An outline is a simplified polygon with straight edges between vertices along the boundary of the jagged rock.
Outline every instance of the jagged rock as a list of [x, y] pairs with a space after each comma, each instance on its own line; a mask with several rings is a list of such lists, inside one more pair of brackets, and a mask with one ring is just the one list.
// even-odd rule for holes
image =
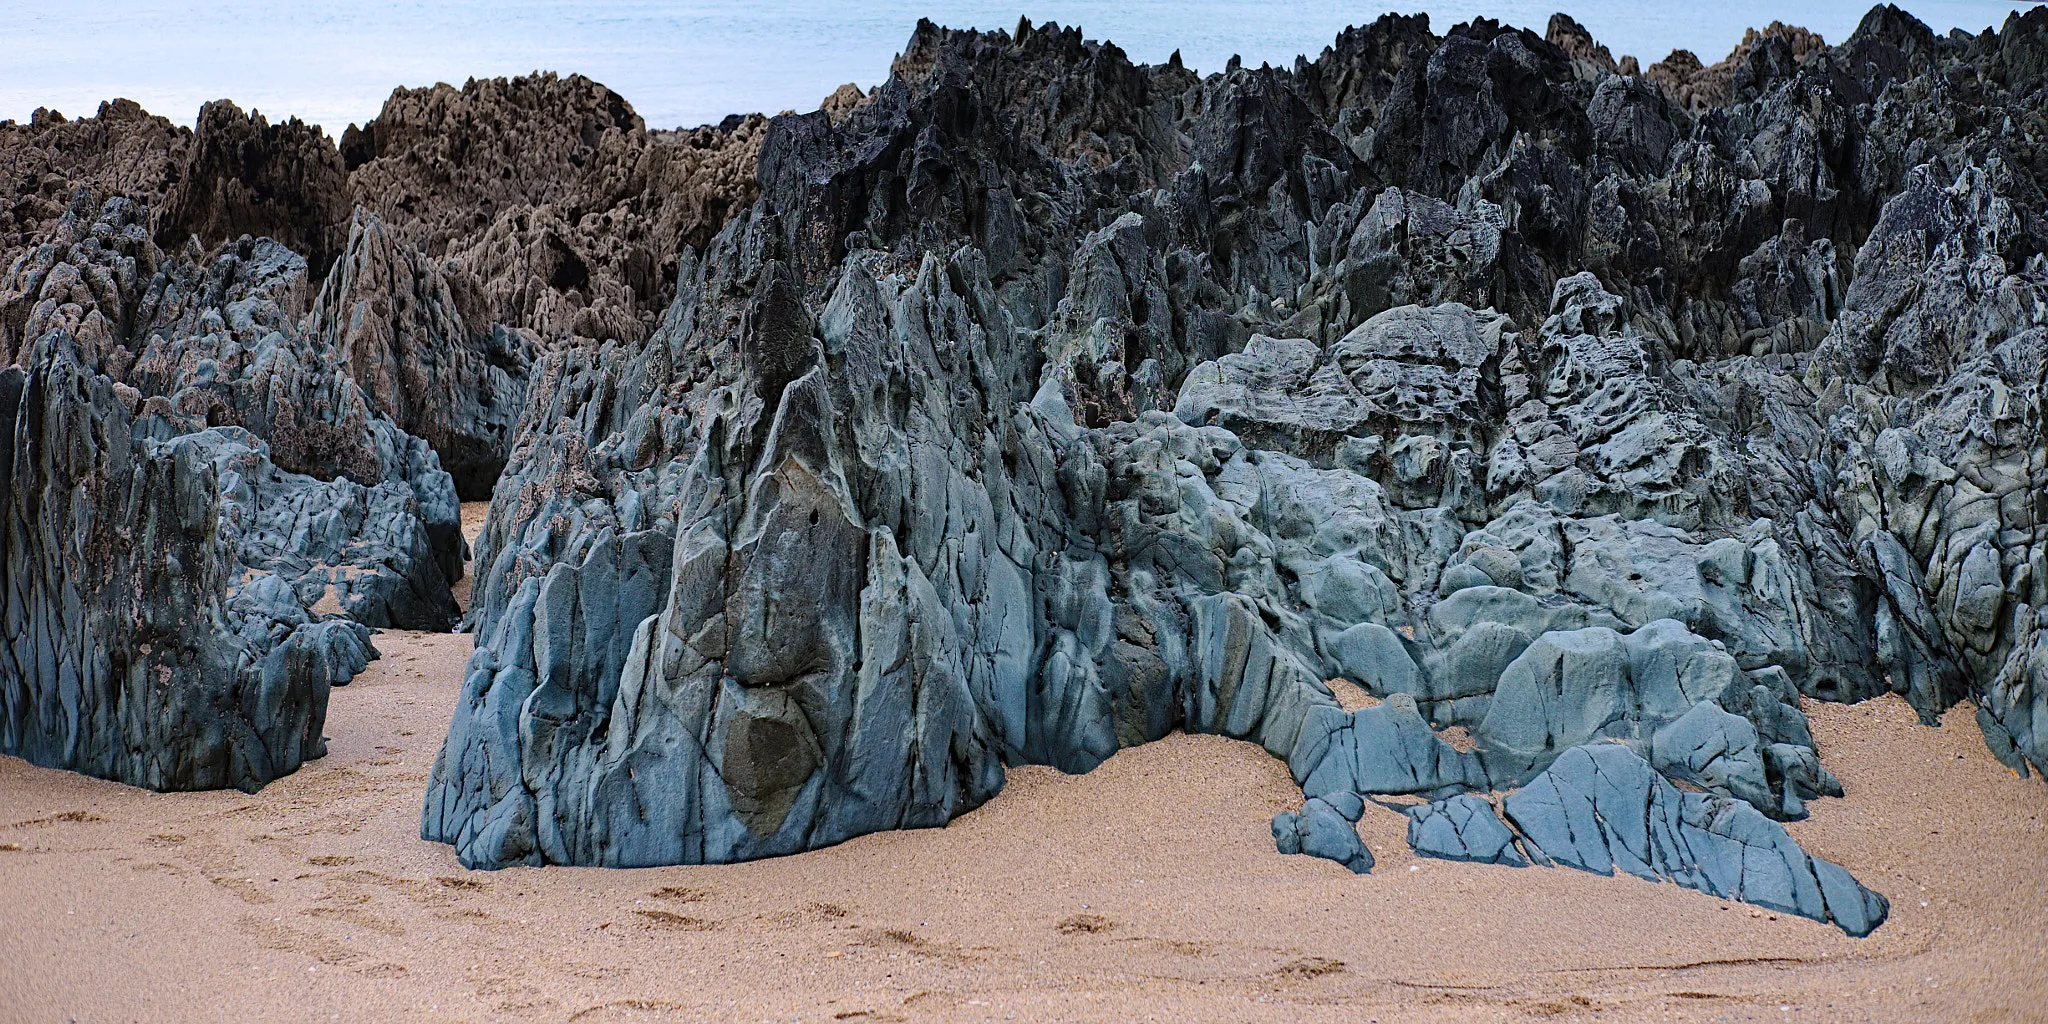
[[1716, 645], [1687, 631], [1677, 622], [1665, 618], [1624, 635], [1602, 626], [1543, 632], [1503, 671], [1479, 731], [1505, 756], [1545, 763], [1562, 750], [1598, 739], [1628, 740], [1641, 744], [1704, 701], [1718, 704], [1724, 693], [1741, 685], [1734, 659]]
[[[212, 107], [193, 136], [117, 103], [89, 122], [0, 126], [0, 161], [19, 171], [0, 288], [0, 356], [65, 331], [84, 366], [151, 402], [152, 443], [197, 436], [250, 483], [235, 558], [271, 568], [233, 592], [246, 621], [295, 631], [325, 596], [362, 620], [446, 616], [440, 589], [461, 570], [454, 497], [493, 494], [470, 621], [480, 642], [423, 810], [422, 831], [474, 865], [721, 862], [811, 849], [876, 829], [940, 824], [996, 792], [1006, 763], [1082, 770], [1178, 727], [1247, 739], [1288, 760], [1310, 803], [1274, 823], [1275, 844], [1360, 863], [1347, 813], [1365, 794], [1418, 794], [1440, 802], [1409, 812], [1417, 849], [1486, 861], [1599, 859], [1508, 832], [1533, 789], [1583, 787], [1579, 759], [1608, 758], [1667, 835], [1719, 851], [1694, 861], [1617, 839], [1646, 868], [1867, 931], [1883, 913], [1839, 868], [1808, 864], [1773, 823], [1840, 789], [1817, 755], [1799, 702], [1903, 691], [1929, 720], [1969, 697], [1993, 753], [2023, 773], [2048, 756], [2048, 566], [2041, 537], [2048, 326], [2048, 196], [2043, 189], [2048, 8], [2010, 18], [1998, 33], [1940, 38], [1896, 8], [1876, 8], [1842, 46], [1775, 24], [1710, 68], [1683, 52], [1638, 74], [1562, 15], [1540, 36], [1480, 18], [1436, 36], [1426, 18], [1383, 17], [1290, 69], [1145, 67], [1067, 27], [957, 33], [922, 22], [881, 86], [835, 92], [815, 113], [649, 133], [621, 98], [586, 79], [543, 76], [401, 92], [340, 144]], [[1729, 849], [1773, 855], [1820, 897], [1724, 871]], [[1341, 675], [1384, 702], [1346, 714], [1323, 682]], [[333, 182], [337, 158], [360, 215], [345, 227]], [[1503, 822], [1480, 794], [1519, 786]]]
[[[1663, 61], [1650, 65], [1643, 76], [1662, 87], [1681, 105], [1696, 111], [1725, 106], [1734, 98], [1745, 65], [1759, 52], [1782, 61], [1799, 61], [1825, 50], [1826, 43], [1819, 35], [1803, 28], [1774, 21], [1763, 29], [1746, 28], [1743, 38], [1727, 58], [1710, 66], [1702, 66], [1698, 58], [1688, 50], [1675, 50]], [[1878, 8], [1864, 20], [1866, 25], [1884, 7]], [[1773, 52], [1773, 44], [1781, 48], [1783, 57]]]
[[[322, 332], [303, 331], [310, 300], [305, 259], [269, 239], [245, 239], [205, 259], [191, 251], [172, 257], [159, 252], [140, 228], [146, 212], [124, 198], [108, 200], [95, 219], [89, 196], [82, 194], [41, 245], [19, 259], [0, 285], [0, 317], [19, 317], [23, 338], [61, 330], [71, 336], [87, 366], [147, 395], [166, 398], [162, 419], [188, 431], [214, 426], [242, 426], [263, 440], [278, 468], [327, 480], [345, 477], [367, 487], [389, 482], [410, 491], [404, 514], [417, 518], [430, 540], [443, 591], [462, 575], [458, 497], [433, 448], [398, 428], [356, 381], [346, 351]], [[404, 608], [433, 611], [421, 618], [403, 617], [391, 624], [440, 629], [452, 613], [452, 597], [442, 594]], [[455, 361], [453, 352], [426, 362]]]
[[359, 213], [351, 228], [347, 248], [312, 304], [305, 332], [318, 338], [362, 391], [365, 400], [433, 449], [463, 500], [487, 499], [501, 471], [522, 406], [534, 342], [525, 333], [487, 322], [477, 304], [474, 284], [456, 267], [442, 268], [393, 239], [376, 215]]
[[1572, 748], [1526, 786], [1500, 799], [1500, 810], [1482, 796], [1467, 794], [1408, 808], [1410, 842], [1418, 853], [1444, 859], [1510, 865], [1561, 865], [1610, 876], [1618, 869], [1651, 881], [1666, 880], [1722, 898], [1739, 900], [1833, 924], [1852, 936], [1866, 936], [1885, 920], [1889, 907], [1884, 897], [1863, 887], [1841, 866], [1806, 855], [1783, 829], [1743, 800], [1679, 790], [1625, 746], [1598, 743]]
[[[479, 650], [427, 798], [421, 831], [472, 864], [722, 861], [812, 849], [871, 829], [936, 824], [990, 796], [1009, 762], [1082, 770], [1177, 726], [1249, 739], [1288, 759], [1311, 804], [1274, 822], [1275, 844], [1352, 859], [1337, 807], [1376, 792], [1446, 798], [1527, 784], [1580, 744], [1607, 737], [1769, 826], [1840, 786], [1819, 763], [1799, 700], [1866, 696], [1886, 686], [1878, 651], [1958, 667], [1922, 690], [1950, 701], [1965, 670], [1942, 629], [1985, 631], [2007, 613], [2011, 563], [1985, 545], [1948, 599], [1903, 600], [1939, 584], [1879, 556], [1838, 505], [1842, 399], [1826, 381], [1830, 324], [1859, 308], [1852, 255], [1904, 172], [1854, 156], [1866, 73], [1840, 63], [1903, 37], [1879, 19], [1839, 51], [1769, 31], [1733, 61], [1724, 112], [1618, 74], [1566, 24], [1549, 41], [1482, 20], [1435, 38], [1422, 19], [1384, 19], [1293, 70], [1231, 68], [1203, 81], [1174, 63], [1148, 70], [1057, 26], [965, 34], [921, 26], [882, 87], [766, 126], [758, 201], [677, 270], [674, 303], [649, 338], [542, 352], [480, 553]], [[1519, 855], [1484, 801], [1469, 795], [1455, 811], [1417, 812], [1417, 842], [1502, 864]], [[672, 544], [613, 624], [577, 619], [583, 577], [617, 579], [615, 546], [643, 536]], [[560, 633], [602, 628], [607, 657], [554, 658]], [[1385, 702], [1343, 713], [1320, 681], [1342, 674]], [[1939, 135], [1950, 154], [1989, 142], [1959, 126]]]
[[[1538, 863], [1554, 863], [1606, 875], [1618, 869], [1649, 880], [1666, 880], [1713, 895], [1833, 923], [1852, 936], [1866, 936], [1886, 918], [1889, 904], [1882, 896], [1861, 886], [1841, 867], [1806, 855], [1782, 828], [1744, 801], [1679, 790], [1630, 750], [1613, 744], [1592, 744], [1567, 750], [1545, 773], [1501, 801], [1506, 819], [1521, 838], [1528, 857]], [[1466, 826], [1476, 837], [1490, 837], [1499, 821], [1481, 821], [1480, 827]]]
[[307, 126], [294, 117], [273, 126], [258, 112], [245, 113], [224, 99], [200, 108], [183, 171], [158, 210], [156, 233], [165, 249], [175, 249], [192, 237], [208, 247], [244, 236], [268, 236], [305, 257], [317, 277], [339, 253], [346, 231], [346, 176], [336, 147], [317, 126]]
[[411, 488], [390, 480], [368, 487], [343, 477], [329, 482], [276, 469], [259, 439], [238, 428], [222, 427], [207, 431], [223, 498], [234, 506], [221, 516], [220, 535], [251, 573], [269, 573], [287, 582], [288, 591], [305, 613], [318, 616], [338, 613], [364, 626], [409, 628], [453, 622], [457, 611], [431, 535]]
[[1810, 385], [1824, 384], [1836, 405], [1829, 424], [1843, 439], [1835, 467], [1836, 498], [1865, 571], [1877, 581], [1876, 658], [1927, 721], [1967, 694], [1976, 696], [1988, 744], [2018, 771], [2048, 755], [2035, 721], [2044, 686], [2036, 620], [2048, 601], [2040, 496], [2048, 479], [2048, 440], [2041, 413], [2048, 389], [2048, 258], [2012, 243], [2024, 218], [1994, 185], [2003, 171], [1995, 165], [1965, 170], [1946, 186], [1926, 167], [1909, 175], [1905, 190], [1888, 201], [1871, 236], [1857, 256], [1857, 276], [1841, 317], [1807, 370]]
[[[416, 208], [401, 165], [454, 134], [396, 97], [381, 128], [389, 153], [348, 160], [318, 129], [209, 103], [190, 132], [119, 100], [85, 123], [40, 110], [31, 125], [0, 124], [0, 162], [21, 192], [0, 219], [0, 363], [20, 363], [28, 381], [74, 372], [108, 387], [134, 423], [135, 445], [115, 447], [142, 474], [92, 498], [75, 543], [88, 543], [88, 526], [132, 544], [159, 497], [146, 468], [204, 466], [209, 506], [205, 549], [173, 551], [170, 577], [123, 553], [92, 593], [65, 598], [31, 572], [56, 578], [86, 555], [80, 549], [34, 553], [20, 540], [5, 579], [35, 629], [17, 631], [0, 683], [8, 715], [5, 748], [33, 759], [157, 788], [256, 787], [316, 754], [328, 686], [344, 684], [372, 654], [365, 626], [445, 629], [458, 614], [450, 588], [465, 569], [456, 498], [491, 493], [521, 413], [537, 332], [641, 338], [687, 245], [703, 246], [735, 205], [751, 197], [761, 118], [690, 133], [644, 133], [620, 100], [606, 117], [631, 131], [583, 137], [589, 125], [548, 106], [549, 77], [524, 95], [485, 97], [457, 112], [472, 143], [480, 107], [512, 107], [509, 131], [490, 145], [463, 146], [466, 171], [426, 168], [433, 203]], [[416, 244], [479, 208], [498, 218], [463, 254]], [[350, 170], [359, 170], [355, 193], [403, 203], [398, 233], [370, 213], [349, 220]], [[157, 588], [183, 588], [180, 598], [143, 611], [116, 578], [125, 573]], [[100, 402], [97, 432], [75, 425], [82, 445], [131, 430]], [[569, 196], [549, 191], [574, 165], [580, 173]], [[180, 684], [168, 692], [154, 674], [176, 670]], [[183, 499], [190, 530], [203, 510]]]
[[688, 131], [649, 131], [623, 98], [585, 77], [547, 75], [468, 81], [463, 88], [396, 89], [376, 118], [343, 134], [339, 150], [348, 170], [348, 201], [377, 215], [398, 241], [434, 260], [455, 260], [479, 285], [477, 330], [492, 321], [554, 338], [567, 336], [640, 342], [653, 330], [671, 299], [684, 247], [703, 249], [727, 218], [756, 195], [753, 168], [766, 123], [758, 114]]
[[1346, 713], [1328, 705], [1312, 709], [1289, 758], [1290, 768], [1308, 796], [1327, 798], [1329, 794], [1434, 794], [1471, 788], [1487, 788], [1487, 776], [1477, 756], [1457, 750], [1436, 735], [1417, 710], [1412, 699], [1404, 702], [1397, 697], [1377, 706]]
[[1545, 40], [1562, 51], [1573, 60], [1587, 62], [1597, 69], [1612, 73], [1617, 71], [1618, 66], [1608, 48], [1594, 39], [1589, 31], [1568, 15], [1555, 12], [1546, 25]]
[[245, 473], [268, 476], [268, 463], [234, 431], [179, 432], [164, 420], [162, 398], [141, 402], [136, 393], [80, 366], [71, 340], [58, 332], [41, 341], [27, 368], [0, 369], [0, 425], [8, 452], [0, 490], [5, 499], [5, 618], [17, 625], [0, 644], [0, 749], [31, 761], [161, 790], [235, 787], [252, 791], [325, 751], [321, 733], [330, 686], [347, 681], [374, 656], [366, 627], [339, 617], [312, 619], [279, 576], [243, 560], [253, 550], [289, 558], [292, 542], [275, 534], [276, 512], [257, 502], [270, 492], [318, 488], [308, 478], [251, 480]]
[[[37, 244], [49, 229], [67, 212], [80, 188], [124, 196], [145, 206], [159, 205], [182, 173], [192, 133], [165, 118], [151, 116], [132, 100], [117, 99], [102, 104], [96, 116], [69, 121], [59, 113], [39, 108], [28, 124], [0, 120], [0, 181], [7, 182], [6, 202], [0, 202], [0, 268], [11, 266], [21, 253]], [[21, 348], [34, 341], [11, 332], [21, 324], [0, 318], [0, 360], [12, 362]]]

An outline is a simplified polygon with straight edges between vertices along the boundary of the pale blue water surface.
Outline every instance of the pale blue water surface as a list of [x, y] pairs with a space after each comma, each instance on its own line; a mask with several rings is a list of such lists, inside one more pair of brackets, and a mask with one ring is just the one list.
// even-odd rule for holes
[[[101, 100], [121, 95], [188, 125], [203, 101], [226, 96], [275, 118], [294, 114], [338, 134], [345, 125], [373, 117], [393, 87], [548, 70], [588, 74], [624, 95], [652, 127], [691, 126], [743, 111], [809, 110], [840, 82], [878, 83], [920, 16], [954, 27], [1013, 28], [1021, 15], [1082, 26], [1090, 38], [1112, 40], [1141, 62], [1161, 62], [1177, 48], [1196, 71], [1220, 70], [1233, 53], [1252, 63], [1291, 63], [1296, 54], [1316, 55], [1347, 24], [1364, 23], [1393, 7], [1390, 2], [1275, 0], [1127, 0], [1120, 2], [977, 0], [791, 0], [738, 4], [628, 0], [573, 3], [542, 0], [218, 0], [209, 4], [135, 0], [0, 0], [0, 118], [24, 119], [40, 105], [74, 116], [92, 114]], [[1540, 31], [1561, 5], [1615, 52], [1651, 62], [1680, 47], [1710, 63], [1725, 55], [1746, 27], [1778, 20], [1804, 25], [1836, 43], [1850, 34], [1869, 3], [1737, 0], [1673, 3], [1640, 0], [1401, 3], [1402, 12], [1425, 11], [1439, 33], [1478, 14]], [[1957, 26], [1973, 32], [2002, 23], [2014, 4], [1953, 0], [1911, 0], [1902, 5], [1940, 32]]]

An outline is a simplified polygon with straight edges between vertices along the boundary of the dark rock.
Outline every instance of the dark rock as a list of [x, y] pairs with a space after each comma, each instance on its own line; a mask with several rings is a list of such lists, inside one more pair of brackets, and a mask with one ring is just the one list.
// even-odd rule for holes
[[486, 500], [499, 475], [523, 404], [534, 342], [524, 333], [486, 322], [474, 296], [476, 286], [456, 267], [438, 267], [416, 250], [394, 241], [376, 215], [359, 213], [351, 229], [346, 250], [314, 300], [306, 326], [362, 391], [364, 400], [433, 449], [463, 500]]
[[[1849, 410], [1876, 417], [1883, 400], [1843, 399], [1883, 362], [1830, 339], [1868, 301], [1854, 255], [1909, 175], [1858, 147], [1903, 123], [1908, 98], [1866, 130], [1851, 104], [1873, 102], [1845, 53], [1782, 26], [1758, 35], [1699, 89], [1627, 78], [1568, 22], [1543, 39], [1481, 20], [1436, 38], [1421, 19], [1384, 19], [1293, 70], [1143, 68], [1056, 25], [970, 34], [921, 25], [884, 86], [766, 128], [758, 201], [678, 269], [674, 304], [648, 339], [541, 352], [484, 542], [475, 618], [485, 637], [427, 800], [422, 829], [472, 864], [719, 862], [809, 849], [878, 828], [937, 824], [993, 794], [1004, 763], [1041, 762], [1076, 772], [1178, 726], [1253, 740], [1284, 757], [1317, 805], [1275, 822], [1276, 845], [1303, 850], [1364, 793], [1456, 795], [1527, 785], [1566, 752], [1601, 739], [1767, 824], [1841, 788], [1819, 763], [1799, 700], [1868, 697], [1900, 679], [1928, 707], [1983, 694], [2021, 641], [1963, 659], [1949, 631], [2003, 636], [2015, 560], [1988, 547], [1956, 562], [1956, 600], [1900, 533], [1904, 562], [1853, 520]], [[553, 663], [561, 697], [531, 701], [565, 572], [640, 534], [674, 539], [663, 595], [624, 611], [611, 636], [635, 636], [614, 668], [589, 655]], [[1472, 802], [1417, 824], [1418, 842], [1504, 864], [1519, 855]], [[1887, 97], [1957, 53], [1874, 27], [1862, 37], [1911, 53]], [[2019, 146], [1960, 125], [1929, 137], [1921, 163]], [[2012, 696], [1986, 730], [2015, 756], [2038, 736]], [[1320, 681], [1339, 674], [1384, 700], [1345, 714]], [[1986, 306], [1983, 287], [1942, 301]], [[1940, 357], [1912, 380], [1948, 379]]]
[[[136, 393], [79, 366], [71, 339], [55, 332], [38, 345], [27, 369], [0, 369], [0, 415], [8, 456], [2, 477], [6, 620], [20, 624], [0, 645], [0, 677], [7, 699], [0, 702], [0, 750], [32, 761], [160, 790], [235, 787], [250, 792], [325, 752], [321, 733], [330, 686], [347, 681], [373, 657], [367, 628], [343, 618], [310, 618], [282, 577], [244, 560], [254, 550], [289, 558], [283, 539], [264, 534], [259, 493], [319, 486], [307, 478], [277, 479], [260, 488], [243, 473], [270, 469], [234, 430], [179, 433], [165, 428], [161, 398], [137, 406]], [[236, 536], [253, 517], [260, 523], [238, 542]]]
[[753, 167], [766, 126], [757, 114], [732, 126], [651, 132], [623, 98], [585, 77], [539, 74], [395, 91], [374, 120], [344, 132], [340, 148], [348, 170], [347, 202], [376, 214], [397, 243], [433, 261], [454, 260], [478, 283], [474, 330], [494, 322], [553, 338], [645, 340], [671, 300], [684, 247], [703, 250], [728, 217], [755, 198]]
[[294, 117], [273, 126], [258, 112], [244, 113], [231, 102], [222, 99], [201, 107], [183, 171], [158, 212], [156, 230], [160, 245], [175, 250], [191, 237], [208, 247], [246, 235], [270, 237], [305, 257], [317, 278], [333, 262], [346, 238], [346, 177], [335, 144], [316, 126], [307, 126]]

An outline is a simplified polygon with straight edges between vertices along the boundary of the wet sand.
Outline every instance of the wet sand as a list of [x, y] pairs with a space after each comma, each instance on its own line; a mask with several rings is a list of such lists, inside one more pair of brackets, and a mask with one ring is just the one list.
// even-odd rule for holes
[[470, 637], [386, 632], [376, 638], [384, 657], [331, 701], [329, 755], [258, 793], [155, 794], [0, 757], [0, 1018], [9, 1021], [881, 1021], [885, 1020], [1256, 1021], [2048, 1021], [2048, 786], [2014, 777], [1986, 753], [1966, 705], [1929, 730], [1895, 697], [1852, 707], [1809, 703], [1823, 758], [1849, 790], [1790, 828], [1812, 853], [1841, 862], [1893, 901], [1893, 918], [1870, 939], [1666, 885], [1557, 869], [1483, 867], [1414, 858], [1399, 813], [1370, 807], [1361, 828], [1379, 863], [1371, 876], [1272, 849], [1269, 816], [1300, 801], [1282, 763], [1251, 744], [1184, 734], [1121, 753], [1086, 777], [1017, 768], [1000, 797], [942, 829], [868, 836], [829, 850], [752, 864], [618, 871], [560, 868], [465, 872], [446, 847], [418, 840], [419, 798], [450, 716]]

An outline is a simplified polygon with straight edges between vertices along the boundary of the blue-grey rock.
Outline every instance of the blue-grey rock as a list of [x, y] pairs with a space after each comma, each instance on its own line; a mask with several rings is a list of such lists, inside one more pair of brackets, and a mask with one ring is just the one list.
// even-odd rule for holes
[[1444, 800], [1402, 808], [1409, 818], [1408, 841], [1417, 853], [1441, 859], [1519, 867], [1528, 866], [1529, 861], [1517, 848], [1514, 835], [1502, 822], [1486, 799], [1475, 794], [1464, 794]]
[[1485, 571], [1474, 565], [1467, 563], [1460, 563], [1447, 568], [1441, 578], [1437, 588], [1438, 595], [1447, 597], [1454, 593], [1471, 587], [1494, 586], [1495, 582]]
[[[2024, 60], [2022, 43], [1985, 36], [1878, 74], [1853, 45], [1742, 78], [1738, 112], [1695, 117], [1661, 71], [1634, 83], [1494, 26], [1437, 38], [1416, 22], [1387, 20], [1288, 70], [1142, 68], [1066, 29], [974, 34], [921, 26], [889, 81], [855, 107], [775, 119], [764, 131], [755, 203], [673, 265], [673, 302], [650, 334], [537, 349], [484, 540], [471, 623], [481, 641], [423, 810], [422, 832], [473, 865], [720, 862], [808, 850], [876, 829], [937, 825], [993, 796], [1011, 763], [1079, 770], [1178, 728], [1244, 739], [1285, 758], [1312, 806], [1274, 821], [1275, 845], [1351, 855], [1326, 826], [1366, 793], [1471, 800], [1413, 816], [1430, 847], [1633, 871], [1872, 927], [1880, 915], [1836, 907], [1773, 822], [1841, 788], [1821, 764], [1800, 701], [1866, 698], [1896, 685], [1930, 716], [1972, 694], [1993, 750], [2024, 768], [2039, 754], [2047, 565], [2036, 540], [2043, 265], [2031, 159], [2013, 136], [1921, 127], [1904, 81], [1937, 74], [1968, 77], [1986, 105], [2031, 111], [1989, 68]], [[1596, 782], [1641, 823], [1584, 816], [1576, 762], [1608, 747], [1642, 766]], [[1478, 794], [1515, 788], [1531, 825], [1502, 843]], [[1328, 687], [1341, 676], [1385, 702], [1345, 713]]]
[[1764, 753], [1760, 747], [1756, 731], [1747, 718], [1727, 712], [1711, 700], [1702, 700], [1691, 710], [1657, 729], [1649, 743], [1651, 765], [1667, 777], [1690, 781], [1725, 795], [1733, 795], [1761, 809], [1769, 809], [1774, 803], [1766, 778]]
[[[251, 792], [325, 752], [322, 731], [331, 686], [347, 682], [375, 656], [366, 626], [335, 616], [311, 616], [292, 588], [292, 577], [251, 563], [253, 552], [266, 546], [242, 533], [285, 496], [325, 490], [317, 480], [276, 473], [248, 434], [229, 428], [180, 434], [162, 420], [162, 399], [147, 401], [81, 366], [75, 341], [61, 330], [46, 335], [30, 355], [28, 369], [0, 368], [0, 560], [7, 586], [0, 589], [0, 617], [13, 624], [0, 643], [0, 753], [161, 791], [232, 787]], [[422, 546], [402, 553], [385, 548], [396, 573], [422, 568], [439, 579], [440, 570]], [[265, 479], [260, 497], [250, 478]]]
[[[1502, 800], [1504, 816], [1533, 859], [1611, 876], [1617, 869], [1650, 880], [1667, 880], [1714, 895], [1836, 924], [1851, 935], [1864, 936], [1884, 921], [1888, 905], [1882, 896], [1861, 886], [1841, 867], [1807, 856], [1783, 829], [1746, 801], [1679, 790], [1624, 744], [1594, 743], [1567, 750], [1543, 773]], [[1490, 834], [1491, 828], [1460, 818], [1446, 800], [1426, 810], [1411, 811], [1411, 835], [1420, 853], [1471, 848], [1465, 836]], [[1476, 798], [1461, 798], [1464, 818], [1492, 817], [1491, 806]], [[1432, 831], [1423, 826], [1442, 817], [1447, 823]], [[1454, 846], [1453, 833], [1465, 844]]]
[[1317, 797], [1348, 821], [1357, 822], [1362, 817], [1365, 804], [1363, 799], [1356, 793], [1337, 791]]
[[1348, 817], [1322, 799], [1310, 798], [1299, 812], [1282, 812], [1273, 819], [1272, 828], [1278, 850], [1284, 854], [1299, 853], [1331, 860], [1358, 874], [1368, 873], [1374, 865], [1374, 858], [1361, 841], [1354, 826], [1355, 816]]

